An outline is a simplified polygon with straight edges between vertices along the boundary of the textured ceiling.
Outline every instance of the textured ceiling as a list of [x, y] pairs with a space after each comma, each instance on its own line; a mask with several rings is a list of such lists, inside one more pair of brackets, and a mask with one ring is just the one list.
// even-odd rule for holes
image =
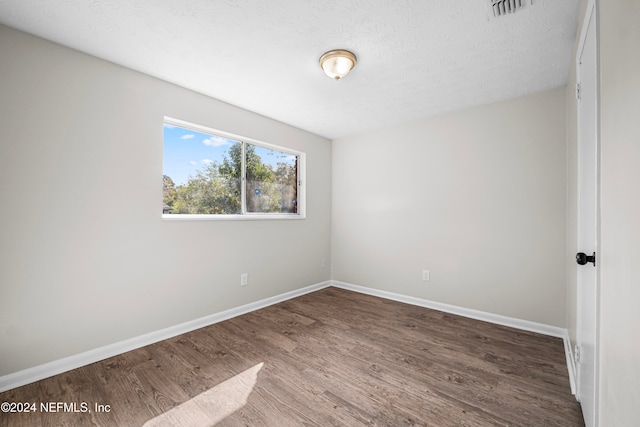
[[[520, 96], [563, 86], [567, 81], [581, 0], [524, 0], [526, 6], [516, 13], [494, 19], [487, 0], [123, 0], [0, 0], [0, 22], [7, 25], [168, 81], [329, 138], [341, 137], [444, 112]], [[358, 64], [352, 73], [338, 83], [324, 76], [317, 60], [323, 52], [338, 48], [351, 49], [358, 57]]]

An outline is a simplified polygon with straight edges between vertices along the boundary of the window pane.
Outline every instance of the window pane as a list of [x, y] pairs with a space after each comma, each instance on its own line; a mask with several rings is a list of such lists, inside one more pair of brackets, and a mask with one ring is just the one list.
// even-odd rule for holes
[[219, 136], [200, 132], [165, 123], [164, 127], [163, 198], [163, 213], [178, 214], [241, 214], [241, 190], [242, 146], [240, 142]]
[[246, 149], [246, 194], [247, 212], [256, 213], [298, 213], [297, 187], [298, 173], [298, 156], [247, 144]]

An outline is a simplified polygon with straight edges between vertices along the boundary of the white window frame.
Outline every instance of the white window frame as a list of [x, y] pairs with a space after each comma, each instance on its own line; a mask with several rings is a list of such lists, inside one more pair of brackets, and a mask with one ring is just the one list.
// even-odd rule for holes
[[[162, 220], [279, 220], [295, 220], [306, 219], [306, 153], [246, 137], [196, 124], [182, 120], [165, 116], [163, 123], [199, 132], [230, 139], [242, 143], [242, 149], [241, 206], [242, 214], [168, 214], [162, 213]], [[254, 145], [259, 147], [297, 156], [298, 160], [297, 171], [297, 213], [272, 213], [246, 212], [246, 169], [245, 154], [246, 144]]]

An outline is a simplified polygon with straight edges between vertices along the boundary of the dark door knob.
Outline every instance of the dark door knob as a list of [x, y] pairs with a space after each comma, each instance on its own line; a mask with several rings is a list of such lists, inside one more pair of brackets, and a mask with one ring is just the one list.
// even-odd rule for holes
[[576, 262], [580, 265], [584, 265], [591, 261], [595, 267], [596, 259], [596, 253], [594, 252], [592, 256], [587, 255], [581, 252], [576, 254]]

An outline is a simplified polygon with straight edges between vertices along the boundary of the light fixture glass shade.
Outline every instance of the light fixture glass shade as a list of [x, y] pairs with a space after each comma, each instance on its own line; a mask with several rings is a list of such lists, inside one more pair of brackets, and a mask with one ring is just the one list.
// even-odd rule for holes
[[346, 50], [333, 50], [323, 54], [320, 58], [320, 64], [326, 75], [333, 79], [338, 80], [347, 75], [355, 65], [357, 60], [355, 55], [351, 52]]

